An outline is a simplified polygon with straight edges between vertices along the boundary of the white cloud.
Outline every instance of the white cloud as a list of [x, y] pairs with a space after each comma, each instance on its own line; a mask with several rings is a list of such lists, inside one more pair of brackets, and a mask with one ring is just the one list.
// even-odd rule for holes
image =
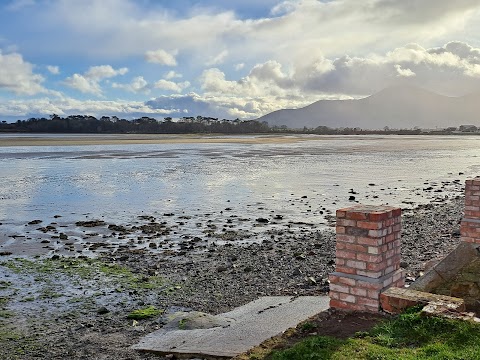
[[10, 91], [18, 95], [33, 95], [48, 92], [42, 85], [44, 79], [41, 75], [33, 73], [34, 66], [24, 60], [21, 54], [16, 53], [4, 54], [0, 50], [0, 90], [5, 90]]
[[136, 114], [170, 114], [175, 110], [155, 109], [147, 105], [143, 102], [127, 101], [102, 101], [90, 100], [82, 101], [66, 97], [59, 99], [53, 99], [47, 98], [24, 100], [12, 100], [0, 102], [0, 113], [6, 116], [30, 117], [33, 116], [46, 116], [54, 113], [60, 115], [83, 114], [88, 115], [99, 116], [106, 115], [113, 116], [113, 115], [130, 117]]
[[171, 70], [164, 75], [165, 79], [169, 80], [175, 78], [182, 78], [183, 76], [183, 75], [172, 70]]
[[83, 93], [90, 93], [98, 96], [102, 96], [102, 92], [100, 84], [96, 81], [89, 79], [82, 75], [78, 74], [73, 74], [72, 76], [65, 79], [64, 84], [70, 87]]
[[177, 92], [182, 92], [182, 91], [190, 86], [190, 83], [187, 81], [179, 83], [177, 83], [163, 79], [162, 79], [155, 82], [154, 87], [159, 89], [172, 91]]
[[277, 61], [272, 60], [254, 66], [246, 76], [238, 80], [228, 80], [225, 73], [216, 68], [208, 69], [203, 72], [200, 78], [201, 87], [204, 92], [203, 96], [211, 103], [223, 103], [225, 108], [231, 108], [231, 113], [240, 116], [253, 117], [283, 108], [294, 108], [307, 105], [317, 100], [331, 98], [361, 97], [370, 95], [390, 86], [407, 84], [425, 87], [446, 95], [459, 96], [478, 90], [478, 79], [480, 75], [480, 50], [464, 43], [448, 43], [442, 47], [426, 49], [416, 44], [410, 44], [393, 50], [383, 55], [373, 54], [367, 57], [351, 57], [347, 55], [331, 59], [320, 57], [315, 60], [287, 68]]
[[[143, 6], [151, 2], [138, 2], [130, 0], [49, 1], [46, 6], [39, 7], [34, 26], [44, 31], [50, 29], [52, 22], [62, 28], [62, 32], [52, 33], [38, 44], [39, 51], [53, 53], [85, 54], [106, 59], [144, 55], [147, 60], [172, 67], [177, 64], [176, 53], [168, 49], [176, 49], [186, 56], [181, 59], [193, 66], [214, 60], [219, 55], [219, 49], [229, 51], [225, 61], [254, 63], [273, 59], [283, 64], [311, 61], [319, 56], [338, 57], [344, 55], [346, 51], [366, 57], [371, 51], [385, 51], [412, 41], [431, 46], [459, 36], [465, 37], [466, 25], [478, 23], [480, 18], [474, 11], [480, 9], [479, 0], [424, 0], [420, 1], [368, 0], [364, 1], [350, 0], [319, 1], [315, 0], [272, 2], [271, 16], [259, 19], [242, 19], [232, 11], [226, 11], [208, 4], [195, 6], [195, 11], [175, 12], [160, 6]], [[476, 39], [479, 30], [474, 26], [468, 35]], [[160, 45], [162, 49], [151, 51]]]
[[85, 73], [85, 77], [94, 80], [98, 81], [103, 79], [108, 78], [114, 77], [118, 75], [123, 75], [127, 73], [129, 69], [124, 67], [116, 70], [111, 66], [109, 65], [102, 65], [100, 66], [96, 66], [90, 67], [88, 71]]
[[47, 65], [47, 69], [51, 74], [58, 75], [60, 72], [60, 70], [58, 66], [55, 66]]
[[404, 69], [402, 69], [401, 65], [397, 64], [394, 66], [397, 71], [397, 76], [404, 77], [411, 77], [416, 75], [412, 70], [408, 68]]
[[234, 68], [237, 72], [238, 71], [244, 68], [245, 66], [245, 64], [243, 63], [237, 63], [239, 64], [235, 64]]
[[149, 84], [142, 76], [138, 76], [133, 79], [131, 83], [127, 84], [112, 83], [112, 87], [126, 90], [134, 93], [138, 93], [142, 92], [147, 94], [151, 92], [152, 89], [158, 89], [176, 92], [181, 92], [190, 86], [190, 82], [186, 81], [178, 83], [168, 80], [163, 79], [159, 80], [152, 84]]
[[209, 66], [221, 64], [223, 63], [228, 55], [228, 51], [226, 50], [224, 50], [218, 54], [210, 59], [210, 60], [206, 62], [206, 66]]
[[64, 80], [64, 84], [83, 93], [88, 93], [100, 96], [103, 94], [100, 82], [105, 79], [111, 78], [119, 75], [123, 75], [128, 72], [128, 68], [124, 68], [116, 69], [109, 65], [103, 65], [99, 66], [95, 66], [91, 67], [82, 75], [76, 73], [69, 77]]
[[283, 1], [272, 8], [270, 12], [272, 16], [282, 16], [289, 13], [294, 11], [300, 4], [299, 1]]
[[142, 76], [139, 76], [134, 78], [130, 84], [124, 84], [112, 83], [112, 87], [115, 88], [123, 89], [130, 92], [137, 93], [141, 92], [145, 93], [149, 93], [151, 89], [148, 83]]
[[157, 49], [159, 50], [151, 51], [147, 51], [145, 54], [145, 58], [147, 62], [161, 64], [159, 65], [173, 66], [177, 66], [177, 62], [175, 56], [177, 55], [178, 51], [176, 50], [170, 53], [162, 49]]

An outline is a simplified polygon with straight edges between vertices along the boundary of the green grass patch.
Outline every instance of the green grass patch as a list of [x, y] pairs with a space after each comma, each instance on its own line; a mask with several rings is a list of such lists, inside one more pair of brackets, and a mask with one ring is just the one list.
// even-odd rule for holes
[[150, 318], [163, 314], [163, 310], [156, 309], [154, 306], [149, 306], [145, 308], [132, 311], [127, 317], [130, 319], [139, 320]]
[[429, 317], [421, 315], [417, 308], [403, 314], [392, 320], [384, 322], [374, 327], [371, 331], [359, 333], [356, 337], [345, 340], [321, 336], [312, 336], [298, 343], [291, 348], [281, 351], [274, 352], [266, 358], [273, 360], [312, 360], [319, 359], [346, 360], [359, 359], [372, 360], [376, 359], [389, 360], [424, 360], [428, 359], [445, 360], [459, 360], [480, 359], [480, 325], [472, 322], [446, 319], [438, 317]]
[[39, 358], [44, 351], [38, 342], [38, 336], [28, 336], [14, 328], [9, 324], [4, 323], [0, 321], [0, 359], [19, 360]]
[[158, 289], [165, 286], [165, 281], [160, 276], [149, 276], [133, 273], [129, 268], [114, 264], [106, 263], [98, 259], [72, 258], [38, 259], [33, 260], [22, 258], [17, 258], [0, 263], [0, 265], [5, 267], [16, 273], [26, 273], [34, 275], [36, 281], [48, 282], [48, 279], [41, 275], [58, 274], [62, 274], [74, 278], [88, 280], [96, 280], [103, 278], [114, 280], [116, 286], [119, 291], [127, 290]]
[[15, 314], [13, 312], [6, 310], [0, 310], [0, 319], [1, 319], [4, 318], [2, 319], [13, 317]]
[[13, 284], [9, 281], [6, 281], [0, 280], [0, 290], [2, 290], [6, 289], [12, 285]]

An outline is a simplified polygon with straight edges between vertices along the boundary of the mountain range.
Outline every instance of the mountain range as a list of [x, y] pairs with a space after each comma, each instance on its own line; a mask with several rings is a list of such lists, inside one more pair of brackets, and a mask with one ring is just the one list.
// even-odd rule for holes
[[358, 127], [364, 129], [382, 129], [388, 127], [394, 129], [406, 129], [417, 128], [428, 129], [443, 128], [464, 125], [480, 126], [480, 93], [457, 97], [444, 96], [421, 88], [410, 86], [395, 86], [383, 90], [365, 98], [349, 100], [320, 100], [305, 107], [297, 109], [288, 109], [278, 110], [260, 117], [258, 121], [266, 121], [271, 126], [280, 126], [284, 125], [290, 128], [315, 128], [319, 126], [325, 126], [333, 128], [352, 127]]

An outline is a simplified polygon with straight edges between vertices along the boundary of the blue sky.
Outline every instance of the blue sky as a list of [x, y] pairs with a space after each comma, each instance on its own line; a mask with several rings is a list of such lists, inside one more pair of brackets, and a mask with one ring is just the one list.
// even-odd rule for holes
[[364, 97], [387, 87], [402, 84], [418, 85], [442, 94], [457, 96], [480, 91], [480, 4], [477, 0], [329, 0], [262, 0], [171, 0], [5, 0], [0, 2], [0, 119], [12, 120], [38, 116], [78, 114], [115, 115], [127, 118], [146, 115], [158, 118], [205, 115], [226, 118], [255, 118], [278, 109], [302, 107], [320, 99], [341, 99]]

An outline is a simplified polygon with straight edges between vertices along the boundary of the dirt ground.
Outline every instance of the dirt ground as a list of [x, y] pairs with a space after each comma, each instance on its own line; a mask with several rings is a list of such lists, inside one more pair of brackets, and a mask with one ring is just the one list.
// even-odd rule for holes
[[287, 349], [303, 339], [310, 336], [329, 336], [341, 339], [345, 339], [353, 336], [358, 332], [368, 331], [374, 326], [379, 323], [392, 317], [384, 313], [350, 312], [341, 311], [333, 309], [329, 309], [301, 323], [294, 329], [290, 329], [283, 334], [268, 340], [259, 346], [246, 353], [235, 358], [235, 360], [249, 360], [253, 358], [260, 359], [266, 356], [274, 350], [280, 350]]

